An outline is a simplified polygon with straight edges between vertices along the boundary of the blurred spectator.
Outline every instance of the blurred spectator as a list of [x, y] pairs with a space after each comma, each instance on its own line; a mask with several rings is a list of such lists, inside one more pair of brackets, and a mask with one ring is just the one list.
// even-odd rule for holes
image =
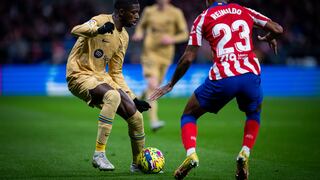
[[49, 63], [58, 64], [65, 63], [67, 54], [70, 49], [64, 49], [64, 45], [66, 37], [70, 32], [71, 27], [81, 22], [84, 22], [88, 20], [87, 18], [93, 16], [97, 12], [94, 7], [96, 3], [91, 3], [91, 1], [83, 0], [67, 0], [69, 1], [57, 0], [53, 1], [47, 0], [6, 0], [0, 2], [1, 27], [0, 54], [1, 63], [25, 63], [29, 64], [36, 63]]
[[[111, 13], [112, 7], [112, 0], [21, 0], [5, 0], [0, 2], [0, 14], [1, 18], [0, 25], [0, 64], [31, 64], [38, 63], [61, 64], [65, 63], [68, 54], [75, 40], [70, 34], [71, 28], [75, 25], [87, 21], [89, 17], [102, 13]], [[275, 57], [270, 50], [267, 44], [260, 43], [256, 43], [256, 52], [263, 64], [277, 64], [300, 65], [313, 66], [320, 63], [320, 10], [320, 1], [314, 0], [307, 1], [293, 0], [231, 0], [231, 2], [236, 2], [256, 10], [275, 20], [285, 27], [285, 34], [280, 43], [280, 51], [279, 56]], [[195, 0], [172, 0], [173, 4], [183, 9], [189, 26], [190, 27], [193, 21], [204, 9], [204, 5], [203, 1]], [[126, 61], [134, 63], [138, 62], [136, 54], [141, 46], [135, 43], [130, 43]], [[197, 60], [198, 63], [206, 63], [211, 55], [210, 49], [204, 45]], [[147, 5], [153, 4], [155, 0], [140, 0], [142, 9]], [[184, 49], [185, 43], [177, 47], [177, 59]], [[254, 35], [262, 34], [264, 31], [257, 31]], [[128, 31], [132, 33], [132, 29]]]

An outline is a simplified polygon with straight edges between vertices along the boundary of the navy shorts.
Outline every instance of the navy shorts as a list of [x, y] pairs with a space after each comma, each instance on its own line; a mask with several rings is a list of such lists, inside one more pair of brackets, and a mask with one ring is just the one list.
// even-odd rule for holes
[[231, 77], [226, 78], [219, 80], [210, 80], [208, 77], [203, 84], [196, 89], [194, 93], [196, 97], [199, 102], [201, 107], [209, 112], [216, 113], [222, 108], [230, 101], [234, 98], [236, 98], [240, 110], [244, 112], [253, 112], [257, 110], [263, 99], [263, 95], [261, 85], [261, 77], [252, 73], [247, 73], [242, 75]]

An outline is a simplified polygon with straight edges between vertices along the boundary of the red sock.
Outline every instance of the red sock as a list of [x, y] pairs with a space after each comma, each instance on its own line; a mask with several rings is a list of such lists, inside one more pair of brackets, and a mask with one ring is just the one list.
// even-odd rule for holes
[[258, 134], [260, 124], [255, 120], [247, 120], [245, 125], [244, 132], [243, 142], [243, 146], [246, 146], [251, 149], [255, 143], [256, 138]]
[[191, 148], [195, 148], [196, 146], [197, 129], [197, 125], [193, 123], [188, 123], [182, 126], [184, 127], [181, 128], [182, 132], [181, 133], [182, 139], [184, 146], [184, 147], [186, 151]]

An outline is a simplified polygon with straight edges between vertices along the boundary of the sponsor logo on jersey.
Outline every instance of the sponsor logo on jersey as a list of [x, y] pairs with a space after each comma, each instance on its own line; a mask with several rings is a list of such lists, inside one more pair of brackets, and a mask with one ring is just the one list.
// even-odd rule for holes
[[99, 49], [98, 49], [94, 51], [94, 57], [97, 58], [101, 58], [104, 54], [103, 50]]
[[90, 30], [91, 29], [96, 25], [96, 21], [94, 20], [90, 20], [85, 23], [89, 26]]

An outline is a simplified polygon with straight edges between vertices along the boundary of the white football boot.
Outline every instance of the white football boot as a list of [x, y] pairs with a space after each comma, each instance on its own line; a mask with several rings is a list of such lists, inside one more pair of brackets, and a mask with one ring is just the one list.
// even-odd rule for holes
[[93, 158], [92, 163], [93, 167], [97, 168], [101, 171], [113, 171], [115, 168], [113, 164], [108, 160], [104, 152], [95, 152], [93, 156]]

